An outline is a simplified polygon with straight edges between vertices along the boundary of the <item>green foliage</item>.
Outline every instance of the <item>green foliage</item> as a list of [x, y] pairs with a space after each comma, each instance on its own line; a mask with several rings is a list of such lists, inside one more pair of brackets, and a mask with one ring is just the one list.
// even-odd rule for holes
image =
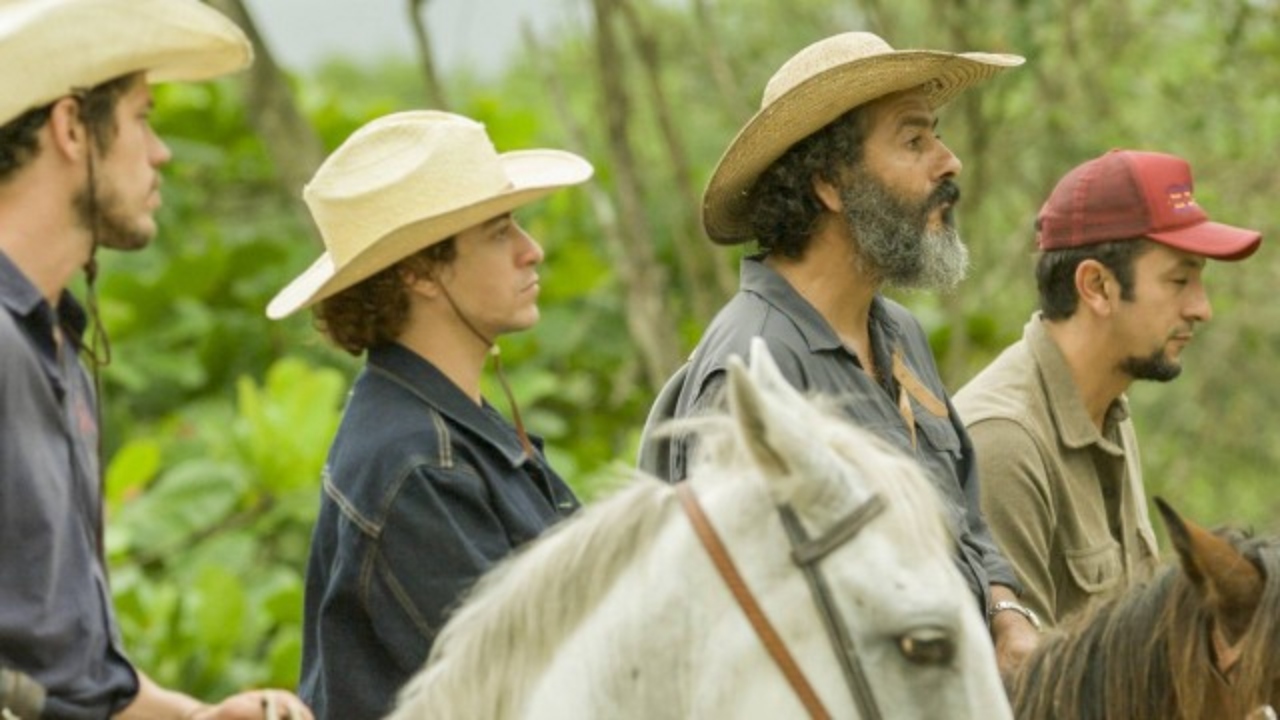
[[119, 450], [108, 469], [108, 555], [113, 567], [113, 589], [121, 622], [133, 659], [157, 680], [213, 699], [250, 685], [293, 686], [300, 662], [302, 577], [308, 538], [318, 504], [315, 489], [329, 441], [336, 430], [346, 378], [334, 369], [318, 368], [296, 359], [283, 359], [270, 366], [263, 385], [244, 377], [237, 382], [237, 400], [231, 408], [214, 403], [187, 408], [168, 418], [154, 434], [141, 434]]

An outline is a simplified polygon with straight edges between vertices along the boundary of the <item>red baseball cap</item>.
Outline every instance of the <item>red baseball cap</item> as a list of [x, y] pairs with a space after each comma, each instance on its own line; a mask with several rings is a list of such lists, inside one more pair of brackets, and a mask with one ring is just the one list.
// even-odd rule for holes
[[1211, 221], [1193, 197], [1193, 183], [1189, 165], [1185, 160], [1168, 154], [1127, 150], [1112, 150], [1075, 168], [1061, 179], [1042, 207], [1037, 219], [1037, 244], [1041, 250], [1055, 250], [1111, 241], [1144, 237], [1180, 250], [1219, 260], [1242, 260], [1255, 252], [1261, 241], [1261, 233]]

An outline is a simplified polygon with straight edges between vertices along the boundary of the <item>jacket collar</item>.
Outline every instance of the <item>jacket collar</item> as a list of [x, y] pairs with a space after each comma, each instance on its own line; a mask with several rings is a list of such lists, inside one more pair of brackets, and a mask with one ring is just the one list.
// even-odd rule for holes
[[[368, 350], [368, 369], [399, 385], [423, 403], [432, 407], [501, 453], [513, 468], [520, 467], [526, 460], [525, 453], [518, 439], [499, 414], [486, 400], [477, 405], [431, 362], [398, 343], [388, 343]], [[531, 440], [541, 451], [541, 440], [531, 435]]]

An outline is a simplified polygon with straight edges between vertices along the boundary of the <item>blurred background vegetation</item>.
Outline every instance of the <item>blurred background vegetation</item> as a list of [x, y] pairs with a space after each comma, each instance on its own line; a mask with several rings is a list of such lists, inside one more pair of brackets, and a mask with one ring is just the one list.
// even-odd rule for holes
[[[715, 248], [701, 236], [697, 219], [701, 188], [725, 145], [756, 107], [767, 77], [791, 54], [823, 36], [856, 28], [878, 32], [896, 47], [1016, 52], [1029, 62], [954, 103], [943, 112], [941, 132], [963, 161], [961, 223], [975, 260], [971, 277], [954, 295], [900, 295], [921, 317], [953, 391], [1019, 335], [1034, 306], [1032, 217], [1057, 178], [1073, 165], [1115, 146], [1168, 151], [1192, 161], [1199, 200], [1215, 219], [1260, 229], [1268, 240], [1248, 263], [1212, 265], [1207, 276], [1216, 316], [1186, 351], [1184, 376], [1170, 385], [1136, 385], [1131, 392], [1149, 488], [1202, 522], [1280, 531], [1273, 470], [1280, 455], [1269, 430], [1280, 395], [1272, 352], [1280, 350], [1280, 311], [1268, 302], [1277, 285], [1277, 139], [1280, 127], [1280, 0], [848, 0], [686, 0], [566, 0], [592, 17], [585, 27], [545, 42], [528, 32], [509, 69], [492, 79], [438, 73], [422, 11], [429, 0], [405, 0], [419, 40], [417, 58], [364, 66], [336, 61], [303, 76], [284, 73], [261, 44], [254, 71], [214, 85], [161, 87], [154, 120], [176, 155], [167, 171], [160, 237], [146, 253], [105, 256], [100, 300], [116, 354], [105, 376], [110, 561], [126, 642], [135, 660], [161, 681], [211, 698], [242, 686], [295, 683], [299, 663], [302, 577], [323, 459], [358, 361], [325, 346], [305, 316], [271, 324], [263, 314], [267, 299], [315, 258], [322, 247], [299, 200], [301, 186], [327, 152], [368, 119], [407, 108], [442, 107], [483, 120], [500, 149], [563, 147], [590, 157], [598, 171], [593, 183], [522, 211], [520, 220], [548, 248], [539, 327], [502, 341], [504, 364], [529, 425], [547, 438], [552, 462], [588, 500], [606, 489], [634, 456], [638, 432], [656, 388], [693, 346], [707, 320], [736, 287], [737, 249]], [[215, 0], [214, 4], [253, 29], [241, 0]], [[490, 384], [488, 396], [503, 408], [502, 394]]]

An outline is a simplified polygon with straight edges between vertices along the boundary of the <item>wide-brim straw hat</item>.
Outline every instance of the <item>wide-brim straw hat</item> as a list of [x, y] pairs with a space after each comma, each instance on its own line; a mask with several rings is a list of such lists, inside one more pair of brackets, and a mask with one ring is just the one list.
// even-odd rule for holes
[[956, 53], [928, 50], [895, 50], [877, 35], [866, 32], [847, 32], [818, 41], [797, 53], [772, 76], [764, 90], [760, 110], [747, 122], [727, 148], [712, 175], [703, 198], [702, 218], [706, 233], [715, 243], [734, 244], [750, 240], [752, 233], [746, 213], [748, 193], [762, 173], [796, 143], [808, 137], [853, 108], [894, 93], [919, 88], [925, 92], [932, 108], [940, 107], [967, 88], [1025, 61], [1017, 55], [974, 52]]
[[266, 315], [277, 320], [341, 291], [416, 252], [543, 197], [558, 189], [584, 182], [594, 173], [590, 162], [570, 152], [542, 149], [497, 153], [482, 124], [462, 116], [439, 111], [410, 111], [384, 116], [360, 128], [329, 156], [302, 192], [327, 248], [318, 259], [271, 300]]
[[0, 0], [0, 126], [27, 111], [68, 95], [132, 73], [145, 72], [149, 82], [208, 80], [250, 65], [253, 57], [252, 45], [241, 29], [225, 16], [197, 0]]

